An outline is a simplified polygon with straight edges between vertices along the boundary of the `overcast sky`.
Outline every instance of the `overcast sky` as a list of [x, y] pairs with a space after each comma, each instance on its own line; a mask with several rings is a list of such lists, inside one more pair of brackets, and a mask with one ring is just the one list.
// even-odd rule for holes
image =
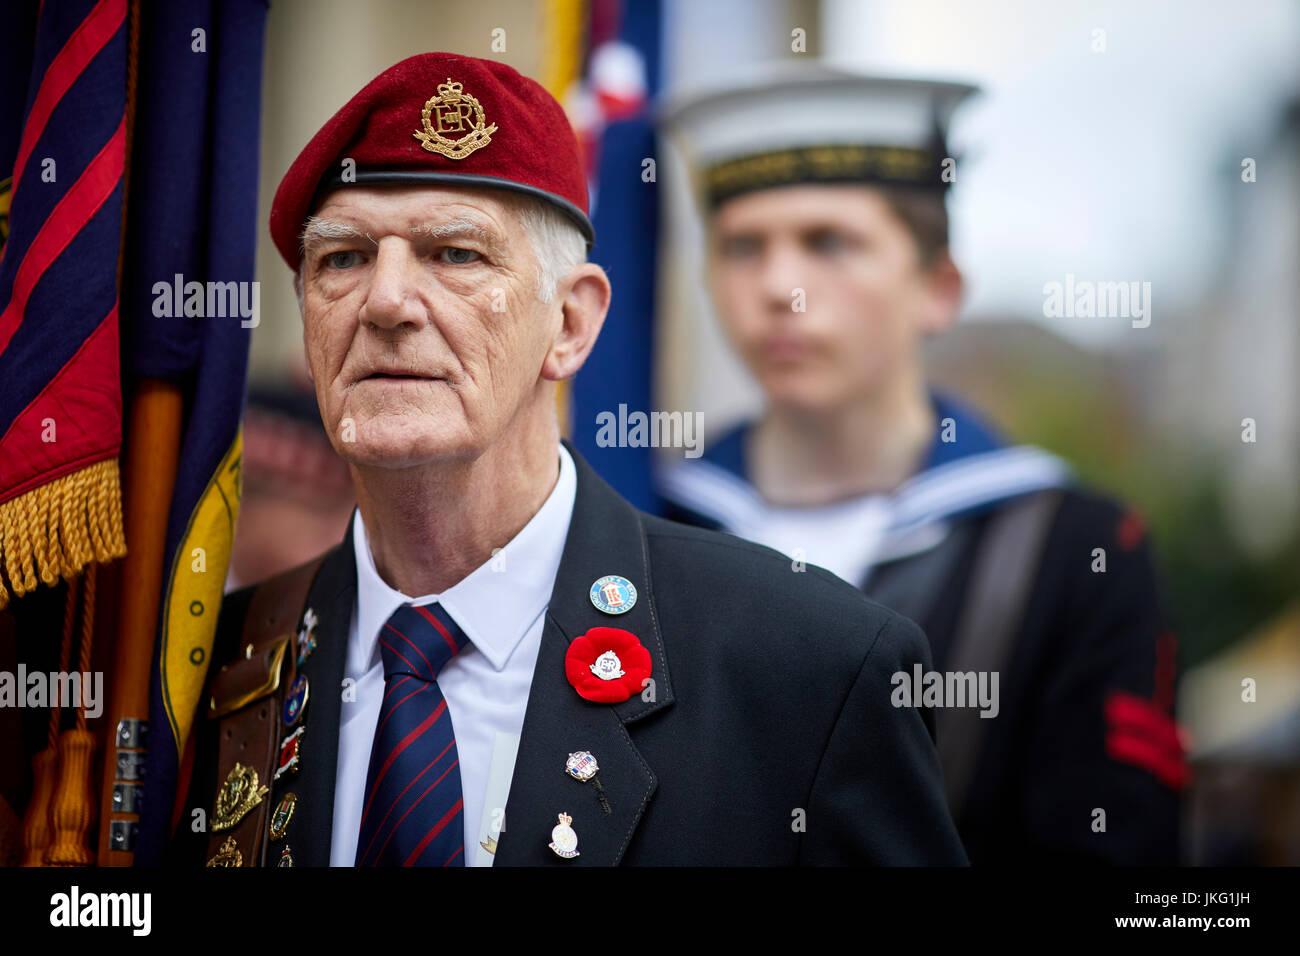
[[[956, 117], [951, 138], [964, 159], [952, 199], [954, 249], [969, 278], [968, 315], [1042, 314], [1042, 284], [1073, 274], [1082, 281], [1150, 281], [1156, 318], [1203, 300], [1224, 254], [1230, 202], [1239, 194], [1239, 159], [1262, 155], [1286, 102], [1300, 94], [1300, 3], [1285, 0], [1242, 3], [1202, 0], [1134, 0], [1110, 3], [1057, 0], [823, 0], [822, 47], [828, 58], [870, 72], [968, 80], [984, 88]], [[695, 4], [674, 0], [669, 17], [669, 82], [679, 87], [718, 79], [734, 63], [770, 57], [787, 26], [741, 13], [732, 0]], [[1073, 337], [1098, 343], [1122, 332], [1129, 323], [1098, 319], [1052, 324]], [[1094, 29], [1105, 30], [1105, 53], [1093, 53]], [[1264, 188], [1272, 169], [1259, 169]]]

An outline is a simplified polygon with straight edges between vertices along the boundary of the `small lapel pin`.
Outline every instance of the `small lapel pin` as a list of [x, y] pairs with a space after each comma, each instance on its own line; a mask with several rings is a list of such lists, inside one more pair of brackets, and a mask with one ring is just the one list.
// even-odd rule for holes
[[559, 823], [552, 831], [552, 842], [548, 845], [560, 858], [571, 859], [579, 855], [577, 848], [577, 837], [575, 832], [571, 827], [572, 817], [566, 813], [562, 812], [558, 816]]
[[574, 779], [584, 783], [590, 781], [595, 789], [603, 810], [607, 814], [612, 813], [612, 809], [607, 798], [603, 787], [597, 775], [599, 768], [594, 755], [585, 751], [570, 753], [566, 765], [566, 770]]
[[300, 668], [315, 649], [317, 645], [317, 640], [314, 631], [318, 621], [313, 609], [308, 608], [304, 614], [302, 623], [297, 636], [297, 655], [296, 664]]
[[627, 579], [618, 575], [607, 575], [594, 582], [590, 591], [590, 598], [595, 607], [605, 613], [613, 615], [619, 615], [631, 610], [636, 603], [637, 593], [635, 586]]
[[292, 684], [284, 706], [283, 718], [285, 726], [294, 726], [301, 718], [307, 704], [309, 689], [307, 676], [299, 674]]
[[497, 839], [489, 837], [486, 841], [480, 841], [480, 846], [489, 853], [495, 855], [497, 848]]
[[300, 742], [306, 727], [299, 727], [282, 741], [280, 746], [277, 769], [274, 775], [274, 780], [279, 780], [283, 776], [296, 773], [299, 768]]
[[270, 836], [272, 840], [279, 840], [284, 837], [296, 806], [297, 797], [295, 793], [286, 793], [272, 815], [270, 825]]
[[632, 632], [611, 627], [596, 627], [572, 641], [566, 653], [565, 662], [566, 677], [582, 698], [599, 703], [617, 703], [628, 700], [633, 694], [641, 692], [651, 674], [651, 655]]

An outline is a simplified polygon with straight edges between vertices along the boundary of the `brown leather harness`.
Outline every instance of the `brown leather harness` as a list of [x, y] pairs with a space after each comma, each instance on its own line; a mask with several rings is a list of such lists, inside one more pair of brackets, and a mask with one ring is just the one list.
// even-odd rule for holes
[[[223, 665], [211, 681], [207, 718], [218, 720], [218, 803], [209, 822], [209, 865], [265, 866], [270, 802], [263, 797], [268, 792], [277, 766], [279, 746], [284, 728], [283, 708], [286, 694], [297, 676], [297, 629], [312, 582], [325, 556], [267, 580], [255, 588], [243, 625], [238, 657]], [[238, 763], [242, 772], [231, 776]], [[216, 829], [233, 818], [232, 825]]]

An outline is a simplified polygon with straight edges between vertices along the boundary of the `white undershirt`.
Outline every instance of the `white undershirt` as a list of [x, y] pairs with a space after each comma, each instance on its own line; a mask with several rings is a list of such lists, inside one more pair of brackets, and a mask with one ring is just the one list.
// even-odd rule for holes
[[812, 507], [778, 507], [762, 504], [736, 526], [727, 528], [739, 536], [775, 549], [804, 562], [825, 568], [855, 586], [860, 586], [873, 563], [891, 518], [890, 496], [877, 493], [829, 505]]
[[466, 865], [491, 865], [493, 856], [479, 847], [494, 811], [504, 809], [548, 605], [572, 515], [576, 493], [576, 470], [571, 456], [561, 444], [559, 478], [547, 500], [524, 528], [493, 558], [446, 591], [413, 598], [391, 588], [377, 573], [359, 510], [354, 517], [353, 530], [357, 572], [357, 594], [349, 633], [345, 676], [355, 681], [355, 702], [345, 699], [341, 707], [330, 863], [333, 867], [354, 865], [370, 753], [384, 690], [384, 674], [377, 636], [384, 623], [401, 604], [439, 602], [466, 633], [470, 641], [438, 674], [438, 685], [445, 698], [456, 738], [463, 794]]

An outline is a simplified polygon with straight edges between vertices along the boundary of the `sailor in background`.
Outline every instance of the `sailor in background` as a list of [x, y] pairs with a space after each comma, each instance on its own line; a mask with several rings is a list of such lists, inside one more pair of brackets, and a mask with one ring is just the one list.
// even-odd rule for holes
[[[963, 280], [948, 251], [946, 126], [953, 111], [974, 89], [961, 84], [868, 78], [816, 66], [764, 73], [763, 81], [697, 96], [667, 109], [663, 125], [689, 163], [706, 226], [708, 282], [727, 336], [763, 389], [765, 410], [706, 445], [704, 457], [667, 466], [658, 478], [668, 517], [748, 538], [834, 572], [923, 626], [940, 676], [900, 679], [899, 702], [940, 704], [937, 739], [950, 805], [972, 863], [1086, 860], [1124, 864], [1174, 863], [1177, 859], [1179, 802], [1188, 771], [1173, 714], [1175, 643], [1158, 610], [1155, 576], [1140, 521], [1114, 502], [1072, 487], [1066, 463], [1041, 449], [1007, 443], [970, 408], [927, 387], [920, 350], [922, 339], [951, 327], [959, 310]], [[952, 706], [957, 688], [969, 691], [968, 706]]]

